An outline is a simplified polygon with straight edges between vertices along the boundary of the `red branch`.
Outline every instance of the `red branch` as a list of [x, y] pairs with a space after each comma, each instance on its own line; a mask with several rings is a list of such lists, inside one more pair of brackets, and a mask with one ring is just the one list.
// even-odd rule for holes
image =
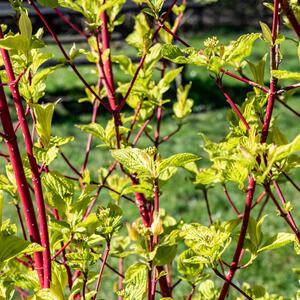
[[240, 233], [237, 245], [229, 271], [227, 275], [226, 276], [226, 280], [221, 291], [219, 298], [219, 300], [224, 300], [228, 292], [230, 285], [231, 282], [238, 267], [243, 248], [244, 241], [245, 239], [249, 221], [251, 209], [252, 200], [254, 195], [256, 183], [254, 179], [251, 176], [249, 179], [249, 185], [247, 195], [244, 212], [241, 230]]
[[101, 101], [101, 99], [99, 96], [87, 82], [80, 73], [75, 65], [72, 61], [69, 56], [64, 49], [62, 45], [57, 36], [39, 9], [35, 4], [34, 1], [28, 0], [28, 3], [32, 6], [34, 10], [45, 26], [49, 32], [60, 50], [65, 58], [67, 62], [73, 70], [76, 75], [90, 92], [95, 96], [97, 100], [99, 100], [102, 105], [110, 112], [112, 112], [110, 108], [105, 102]]
[[[19, 195], [24, 213], [25, 219], [26, 224], [29, 235], [31, 241], [39, 244], [41, 243], [40, 238], [38, 226], [32, 201], [24, 170], [20, 153], [18, 146], [17, 141], [6, 99], [3, 88], [0, 84], [0, 117], [3, 129], [6, 136], [5, 142], [9, 153], [11, 163], [14, 173], [19, 194]], [[35, 262], [35, 267], [38, 273], [39, 278], [41, 286], [43, 286], [43, 265], [42, 256], [40, 252], [35, 252], [34, 256]], [[0, 82], [1, 84], [1, 77]]]
[[290, 22], [290, 23], [295, 31], [299, 39], [300, 39], [300, 25], [293, 11], [289, 5], [289, 1], [287, 0], [280, 0], [280, 2], [282, 9], [284, 13], [287, 17]]
[[[37, 163], [35, 158], [33, 154], [33, 144], [31, 138], [31, 136], [26, 118], [24, 109], [22, 104], [22, 100], [20, 95], [19, 90], [17, 85], [13, 84], [16, 80], [12, 65], [8, 51], [2, 48], [0, 49], [3, 59], [10, 88], [18, 117], [24, 138], [25, 146], [29, 162], [32, 175], [32, 179], [34, 191], [38, 212], [38, 217], [40, 225], [40, 233], [42, 246], [46, 249], [43, 252], [44, 281], [43, 288], [50, 288], [51, 274], [51, 263], [48, 230], [47, 220], [44, 200], [43, 193], [41, 185], [41, 180], [39, 171]], [[0, 39], [4, 38], [1, 28], [0, 31]]]

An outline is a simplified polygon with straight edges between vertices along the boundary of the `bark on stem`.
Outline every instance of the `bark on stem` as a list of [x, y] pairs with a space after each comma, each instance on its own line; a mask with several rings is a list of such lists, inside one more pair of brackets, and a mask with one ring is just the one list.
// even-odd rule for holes
[[[34, 209], [31, 197], [24, 170], [20, 153], [17, 142], [17, 140], [13, 126], [4, 91], [2, 86], [0, 84], [0, 117], [3, 129], [6, 137], [5, 141], [9, 154], [10, 159], [14, 173], [19, 194], [19, 195], [24, 213], [25, 221], [29, 235], [31, 241], [36, 243], [41, 244], [40, 236]], [[35, 268], [38, 274], [41, 286], [43, 286], [43, 267], [42, 254], [39, 252], [35, 252], [34, 255], [35, 264]], [[1, 77], [0, 82], [1, 84]]]
[[[141, 70], [146, 58], [146, 54], [147, 56], [146, 52], [141, 58], [135, 73], [128, 89], [124, 97], [120, 103], [118, 110], [120, 111], [124, 106], [129, 95], [132, 89], [140, 71]], [[163, 19], [161, 22], [163, 25], [171, 13], [174, 6], [177, 2], [177, 0], [173, 0], [167, 11], [164, 15]], [[152, 43], [157, 37], [159, 32], [162, 27], [160, 24], [159, 26], [154, 33], [152, 37]]]
[[244, 212], [241, 230], [240, 233], [237, 245], [229, 271], [226, 277], [226, 280], [222, 288], [219, 298], [219, 300], [224, 300], [228, 292], [230, 285], [231, 282], [238, 267], [238, 266], [243, 249], [243, 246], [246, 235], [247, 230], [250, 216], [252, 202], [255, 190], [256, 183], [254, 179], [251, 176], [249, 179], [249, 185], [247, 195]]
[[287, 17], [290, 22], [290, 23], [295, 31], [299, 39], [300, 39], [300, 25], [293, 11], [289, 5], [289, 1], [287, 0], [280, 0], [281, 6], [284, 13]]
[[[44, 277], [44, 281], [43, 288], [49, 288], [51, 279], [51, 265], [50, 248], [49, 241], [47, 220], [45, 206], [41, 184], [41, 180], [39, 171], [37, 163], [35, 158], [33, 154], [33, 144], [31, 138], [31, 136], [26, 118], [24, 109], [22, 104], [22, 100], [19, 93], [18, 87], [15, 83], [16, 78], [13, 70], [8, 51], [4, 49], [0, 49], [3, 59], [10, 88], [18, 117], [24, 138], [25, 146], [29, 162], [32, 175], [32, 179], [34, 191], [38, 212], [38, 217], [40, 228], [40, 233], [41, 241], [42, 245], [45, 249], [42, 254], [43, 258]], [[0, 40], [4, 37], [1, 28], [0, 30]]]
[[34, 1], [28, 0], [28, 3], [32, 6], [34, 10], [45, 26], [49, 32], [60, 50], [65, 58], [67, 63], [68, 63], [73, 70], [76, 75], [89, 91], [95, 96], [97, 100], [99, 100], [102, 105], [110, 112], [112, 112], [110, 108], [105, 102], [101, 101], [101, 99], [93, 89], [87, 82], [80, 73], [73, 62], [72, 61], [69, 56], [64, 49], [56, 34], [54, 32], [47, 21], [42, 14], [38, 8], [35, 4]]
[[95, 295], [93, 296], [93, 300], [96, 300], [96, 298], [100, 285], [103, 273], [108, 257], [110, 249], [110, 245], [109, 241], [107, 241], [105, 250], [104, 254], [103, 259], [99, 273], [99, 276], [96, 283], [95, 291]]
[[[261, 137], [261, 143], [265, 143], [266, 142], [269, 130], [274, 104], [276, 97], [276, 89], [277, 79], [271, 75], [268, 103], [267, 104], [266, 113], [263, 125]], [[270, 70], [272, 73], [272, 70], [276, 70], [278, 66], [278, 60], [277, 62], [278, 56], [279, 46], [274, 44], [275, 43], [277, 36], [279, 24], [279, 0], [275, 0], [274, 3], [273, 19], [272, 28], [272, 39], [273, 45], [271, 46], [270, 53]]]

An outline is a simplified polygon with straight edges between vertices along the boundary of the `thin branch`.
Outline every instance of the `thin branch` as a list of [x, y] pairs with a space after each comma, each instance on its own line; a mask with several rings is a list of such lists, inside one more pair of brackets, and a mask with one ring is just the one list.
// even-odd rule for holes
[[67, 242], [53, 255], [51, 259], [52, 261], [56, 259], [65, 249], [69, 246], [73, 239], [73, 235], [71, 235], [71, 236]]
[[294, 13], [289, 4], [289, 1], [287, 0], [280, 0], [281, 6], [284, 13], [287, 17], [289, 21], [297, 35], [300, 40], [300, 25]]
[[139, 103], [136, 109], [135, 108], [135, 112], [131, 123], [130, 128], [127, 135], [126, 140], [128, 142], [133, 130], [135, 124], [137, 120], [138, 115], [142, 107], [142, 102], [139, 102]]
[[[125, 104], [132, 89], [140, 71], [142, 68], [146, 58], [147, 53], [144, 53], [142, 57], [141, 58], [135, 73], [132, 80], [131, 79], [130, 85], [124, 97], [120, 103], [118, 110], [121, 111]], [[177, 0], [173, 0], [164, 16], [161, 22], [163, 24], [167, 19], [171, 13], [174, 6], [177, 2]], [[158, 26], [152, 37], [152, 43], [157, 37], [159, 32], [162, 27], [160, 26]]]
[[82, 176], [80, 172], [74, 167], [70, 161], [61, 150], [60, 153], [62, 157], [67, 164], [73, 172], [81, 178], [82, 178]]
[[296, 190], [300, 192], [300, 186], [298, 186], [295, 182], [286, 172], [282, 172], [282, 173], [287, 180], [293, 185]]
[[286, 103], [277, 97], [276, 96], [276, 100], [290, 111], [298, 117], [300, 117], [300, 113], [298, 112]]
[[269, 200], [269, 196], [268, 194], [260, 209], [256, 219], [257, 219], [257, 222], [261, 217], [263, 212]]
[[[85, 213], [83, 219], [84, 219], [89, 215], [93, 208], [103, 187], [104, 186], [99, 186], [98, 190], [97, 191], [96, 195], [90, 204]], [[104, 185], [106, 182], [108, 178], [112, 173], [115, 169], [118, 163], [119, 162], [115, 161], [114, 162], [110, 167], [108, 173], [102, 181], [102, 185]]]
[[66, 17], [65, 16], [58, 8], [54, 8], [54, 10], [59, 17], [68, 25], [78, 33], [82, 36], [89, 39], [90, 35], [81, 30], [72, 22]]
[[18, 217], [20, 225], [21, 225], [22, 233], [25, 240], [27, 240], [27, 237], [24, 224], [21, 212], [20, 207], [18, 203], [15, 204], [15, 205], [17, 212]]
[[[92, 134], [89, 134], [88, 136], [88, 140], [87, 142], [85, 156], [84, 161], [81, 168], [80, 173], [82, 175], [86, 168], [88, 163], [89, 157], [91, 150], [92, 142], [93, 138]], [[93, 106], [93, 110], [92, 114], [91, 123], [95, 123], [97, 118], [97, 114], [99, 106], [99, 101], [95, 99]], [[97, 90], [100, 90], [100, 85], [99, 83], [99, 89]], [[100, 84], [100, 79], [99, 82]]]
[[227, 295], [229, 288], [235, 273], [238, 268], [238, 265], [242, 254], [244, 241], [245, 239], [249, 221], [250, 217], [252, 202], [255, 190], [256, 183], [254, 179], [251, 177], [249, 177], [249, 185], [247, 195], [244, 212], [243, 216], [242, 225], [239, 236], [237, 245], [229, 271], [226, 277], [226, 280], [222, 288], [219, 298], [219, 300], [224, 300]]
[[230, 204], [230, 205], [233, 209], [237, 215], [239, 217], [243, 216], [242, 215], [237, 208], [233, 202], [228, 192], [226, 185], [224, 183], [223, 187], [224, 193], [226, 197]]
[[167, 135], [162, 138], [159, 142], [159, 144], [163, 144], [162, 143], [167, 141], [177, 133], [179, 132], [183, 125], [184, 124], [178, 124], [177, 128], [174, 131]]
[[293, 231], [295, 234], [298, 240], [298, 243], [300, 243], [300, 234], [297, 228], [296, 229], [292, 223], [291, 224], [289, 217], [288, 219], [288, 214], [284, 211], [278, 202], [274, 195], [271, 191], [270, 187], [266, 186], [266, 190], [268, 193], [268, 194], [273, 201], [276, 207], [279, 212], [280, 216], [284, 218], [284, 219]]
[[133, 142], [132, 141], [132, 146], [135, 146], [140, 138], [144, 131], [147, 127], [151, 121], [154, 115], [155, 111], [154, 109], [152, 113], [150, 116], [144, 123], [137, 134]]
[[242, 290], [236, 285], [232, 282], [227, 280], [228, 279], [215, 268], [213, 270], [217, 276], [229, 283], [230, 285], [245, 297], [246, 299], [253, 300], [253, 299]]
[[207, 210], [208, 214], [209, 220], [210, 225], [214, 224], [213, 223], [212, 215], [208, 199], [208, 193], [207, 189], [203, 189], [202, 192], [203, 190], [203, 194], [206, 205]]
[[109, 190], [114, 193], [115, 193], [120, 196], [129, 201], [130, 202], [135, 203], [135, 201], [129, 197], [125, 195], [122, 194], [116, 190], [104, 184], [100, 185], [104, 188], [105, 188]]
[[32, 6], [34, 10], [41, 20], [51, 35], [60, 50], [65, 58], [67, 63], [68, 63], [73, 70], [74, 72], [81, 81], [90, 92], [95, 96], [97, 100], [99, 100], [101, 104], [105, 107], [105, 109], [111, 112], [111, 110], [109, 106], [104, 102], [103, 102], [99, 96], [87, 82], [78, 70], [77, 68], [63, 47], [57, 36], [47, 21], [42, 14], [39, 9], [32, 0], [28, 0], [28, 3]]
[[193, 284], [190, 292], [186, 299], [187, 300], [192, 300], [192, 298], [195, 292], [195, 287]]
[[251, 209], [252, 209], [260, 203], [265, 197], [266, 195], [267, 197], [267, 192], [265, 191], [263, 191], [258, 197], [254, 204], [253, 204]]
[[290, 90], [291, 90], [295, 89], [300, 88], [300, 83], [296, 83], [298, 84], [293, 84], [288, 86], [281, 89], [276, 92], [276, 95], [279, 95], [284, 93]]
[[[278, 196], [281, 201], [281, 202], [284, 206], [287, 202], [278, 183], [275, 179], [273, 183], [274, 184], [276, 192]], [[296, 229], [298, 233], [299, 231], [297, 227], [296, 223], [290, 211], [288, 213], [288, 217], [290, 221], [293, 225], [295, 229]]]
[[248, 131], [250, 130], [250, 126], [249, 125], [245, 119], [237, 106], [231, 98], [225, 89], [221, 81], [220, 80], [216, 80], [216, 83], [219, 88], [223, 94], [234, 111], [239, 118], [245, 126]]
[[96, 282], [95, 290], [95, 294], [92, 299], [95, 300], [96, 300], [97, 295], [100, 285], [102, 278], [103, 272], [106, 265], [107, 260], [110, 250], [110, 244], [108, 240], [106, 243], [106, 247], [104, 253], [102, 262], [101, 267], [99, 273], [99, 275]]

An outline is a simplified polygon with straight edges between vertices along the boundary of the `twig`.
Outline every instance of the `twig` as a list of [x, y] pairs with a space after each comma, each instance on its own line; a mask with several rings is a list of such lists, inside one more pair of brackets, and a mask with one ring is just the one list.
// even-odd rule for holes
[[213, 270], [217, 276], [218, 276], [227, 282], [235, 289], [239, 292], [245, 297], [250, 300], [254, 300], [242, 290], [236, 285], [232, 282], [230, 281], [228, 282], [227, 278], [222, 274], [215, 268]]
[[61, 19], [73, 29], [78, 33], [84, 37], [89, 39], [90, 35], [81, 30], [72, 22], [66, 17], [65, 16], [58, 8], [54, 8], [54, 10]]
[[226, 277], [226, 280], [222, 288], [219, 298], [219, 300], [224, 300], [228, 292], [230, 284], [238, 267], [238, 266], [241, 256], [243, 250], [243, 246], [246, 235], [247, 230], [250, 216], [252, 202], [255, 190], [256, 183], [254, 179], [251, 177], [249, 177], [249, 185], [247, 195], [244, 212], [243, 216], [242, 225], [237, 245], [229, 271]]
[[300, 117], [300, 113], [298, 112], [290, 106], [283, 101], [277, 97], [276, 96], [276, 100], [290, 111], [293, 113], [298, 117]]
[[248, 131], [250, 130], [250, 126], [249, 125], [245, 119], [237, 106], [231, 98], [225, 89], [220, 79], [217, 79], [216, 82], [217, 85], [223, 94], [234, 111], [239, 118], [245, 126]]
[[135, 146], [140, 138], [142, 134], [151, 121], [154, 115], [155, 111], [154, 109], [152, 113], [150, 116], [144, 123], [137, 134], [133, 142], [132, 141], [132, 146]]
[[61, 150], [60, 153], [62, 157], [67, 164], [73, 172], [81, 178], [82, 178], [82, 176], [80, 172], [72, 165], [70, 161]]
[[[146, 58], [146, 54], [145, 52], [141, 58], [135, 73], [132, 80], [131, 79], [130, 85], [124, 97], [120, 103], [118, 110], [120, 111], [124, 106], [132, 89], [140, 71], [141, 70]], [[178, 0], [173, 0], [164, 16], [161, 22], [163, 24], [167, 19], [171, 13], [173, 8], [177, 1]], [[158, 35], [159, 32], [162, 27], [160, 26], [158, 26], [152, 37], [152, 42], [155, 40]]]
[[28, 3], [32, 6], [34, 10], [41, 20], [53, 38], [55, 42], [65, 58], [67, 63], [68, 63], [73, 70], [74, 72], [81, 81], [90, 92], [95, 96], [97, 100], [99, 100], [102, 105], [110, 112], [112, 112], [111, 111], [110, 107], [104, 102], [100, 100], [102, 99], [97, 95], [93, 89], [87, 82], [80, 73], [77, 68], [64, 49], [56, 34], [54, 32], [49, 24], [42, 14], [39, 9], [32, 0], [28, 0]]
[[95, 300], [99, 289], [103, 273], [107, 260], [109, 254], [110, 248], [110, 244], [108, 240], [106, 243], [106, 247], [104, 253], [102, 262], [101, 267], [99, 273], [99, 275], [96, 282], [95, 290], [95, 294], [92, 299]]
[[223, 184], [223, 187], [224, 193], [226, 197], [230, 204], [230, 205], [233, 209], [237, 215], [239, 217], [243, 216], [241, 214], [233, 202], [228, 192], [227, 188], [225, 184]]
[[203, 190], [203, 194], [206, 205], [207, 210], [210, 224], [211, 226], [213, 223], [212, 215], [208, 199], [208, 193], [207, 189], [203, 189], [202, 192]]
[[289, 1], [287, 0], [280, 0], [281, 6], [284, 13], [287, 17], [290, 22], [290, 23], [295, 31], [299, 39], [300, 39], [300, 24], [299, 24], [297, 19], [294, 14], [294, 13], [289, 4]]
[[294, 181], [286, 172], [282, 172], [282, 173], [287, 180], [293, 185], [296, 190], [300, 192], [300, 188]]
[[67, 242], [53, 255], [51, 259], [52, 261], [56, 259], [65, 249], [69, 246], [73, 239], [73, 238], [72, 234], [71, 236]]
[[298, 84], [293, 84], [288, 86], [281, 89], [276, 92], [276, 95], [279, 95], [284, 93], [290, 90], [300, 88], [300, 83], [296, 83]]

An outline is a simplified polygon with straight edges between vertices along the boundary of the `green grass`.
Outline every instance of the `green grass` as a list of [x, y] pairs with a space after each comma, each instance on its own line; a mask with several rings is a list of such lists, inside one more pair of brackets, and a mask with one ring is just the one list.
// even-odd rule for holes
[[[224, 137], [228, 131], [228, 125], [226, 118], [227, 103], [216, 88], [214, 83], [203, 69], [187, 67], [185, 80], [193, 82], [191, 96], [195, 101], [195, 112], [189, 118], [183, 129], [167, 143], [161, 145], [160, 150], [162, 157], [181, 152], [192, 152], [204, 157], [199, 163], [200, 168], [206, 166], [208, 162], [200, 148], [201, 140], [198, 134], [201, 132], [206, 134], [211, 140], [218, 141]], [[92, 109], [89, 103], [78, 105], [77, 101], [82, 95], [82, 85], [68, 68], [57, 71], [48, 78], [47, 94], [50, 99], [62, 97], [62, 101], [57, 107], [53, 125], [53, 135], [67, 136], [71, 135], [76, 137], [75, 141], [63, 147], [63, 151], [70, 159], [76, 168], [80, 168], [83, 161], [87, 136], [73, 125], [77, 124], [88, 123], [90, 119], [89, 113]], [[281, 294], [287, 297], [294, 296], [298, 287], [298, 280], [291, 270], [292, 267], [298, 267], [298, 259], [290, 246], [278, 251], [269, 252], [260, 256], [249, 269], [238, 271], [234, 281], [240, 283], [246, 281], [252, 284], [262, 284], [268, 291]], [[168, 213], [185, 222], [198, 222], [209, 225], [205, 202], [201, 190], [197, 190], [186, 172], [180, 169], [177, 174], [161, 189], [161, 206], [166, 209]], [[217, 186], [209, 191], [209, 200], [214, 220], [228, 220], [235, 217], [224, 196], [221, 186]], [[288, 111], [278, 103], [275, 110], [281, 129], [288, 137], [289, 141], [299, 133], [299, 121]], [[98, 143], [94, 142], [88, 167], [91, 172], [93, 179], [97, 180], [98, 168], [108, 166], [113, 160], [108, 152], [96, 147]], [[269, 236], [278, 231], [289, 231], [284, 221], [278, 217], [273, 205], [269, 202], [265, 211], [268, 215], [264, 227]], [[226, 77], [224, 83], [235, 101], [242, 102], [248, 87], [243, 84]], [[290, 47], [292, 42], [282, 49], [285, 59], [282, 66], [295, 70], [299, 64], [295, 51], [295, 47]], [[288, 200], [294, 205], [294, 213], [296, 220], [300, 220], [300, 206], [299, 197], [289, 183], [282, 184]], [[243, 209], [245, 198], [245, 193], [239, 191], [234, 184], [229, 184], [228, 189], [233, 200], [239, 209]], [[110, 300], [111, 289], [109, 285], [115, 276], [106, 269], [100, 297]], [[174, 130], [176, 126], [174, 120], [167, 116], [168, 109], [162, 127], [162, 136], [166, 135]], [[60, 156], [50, 168], [60, 170], [63, 174], [74, 175]], [[127, 219], [139, 216], [137, 209], [122, 200], [120, 204], [123, 208]], [[263, 43], [259, 41], [254, 48], [253, 58], [258, 61], [265, 51]], [[89, 82], [96, 82], [96, 75], [90, 72], [89, 67], [79, 67], [80, 71]], [[208, 35], [203, 33], [202, 37], [193, 37], [191, 43], [200, 48]], [[97, 121], [104, 125], [108, 117], [101, 107]], [[299, 110], [299, 94], [297, 94], [289, 101], [290, 105]], [[184, 284], [178, 288], [178, 293], [174, 297], [178, 300], [188, 289]], [[14, 213], [11, 206], [5, 205], [5, 217], [12, 217]], [[137, 146], [142, 147], [149, 145], [149, 141], [143, 137]], [[108, 201], [108, 195], [104, 192], [99, 199], [99, 203], [104, 203]], [[220, 38], [226, 42], [232, 39], [232, 34], [226, 33]], [[233, 248], [226, 256], [227, 261], [231, 261]], [[291, 176], [297, 181], [300, 172], [294, 172]], [[114, 259], [110, 257], [110, 263], [115, 264]], [[258, 209], [254, 209], [254, 215], [258, 214]], [[218, 31], [209, 35], [218, 35]], [[122, 76], [118, 76], [116, 80], [121, 80]], [[220, 286], [222, 281], [216, 280]], [[174, 95], [174, 90], [170, 95]]]

